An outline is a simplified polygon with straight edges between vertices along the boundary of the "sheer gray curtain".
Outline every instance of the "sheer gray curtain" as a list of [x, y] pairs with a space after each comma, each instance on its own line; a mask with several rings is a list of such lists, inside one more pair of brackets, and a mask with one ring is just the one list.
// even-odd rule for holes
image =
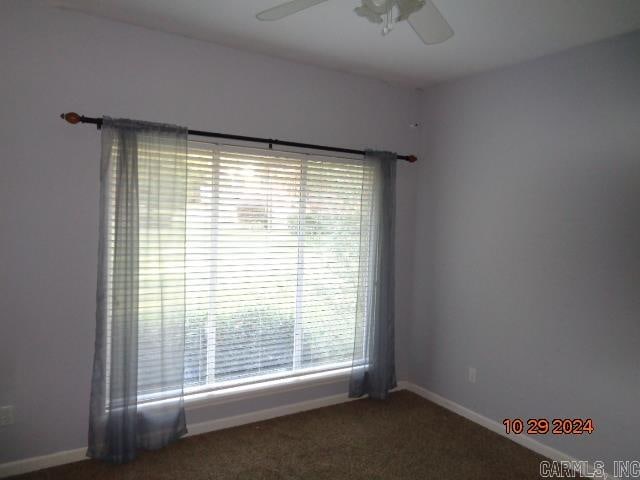
[[365, 395], [375, 399], [387, 399], [390, 390], [396, 386], [394, 339], [395, 227], [395, 210], [396, 154], [389, 152], [367, 151], [365, 156], [369, 167], [369, 174], [373, 176], [373, 206], [361, 220], [361, 252], [367, 252], [371, 259], [371, 271], [363, 270], [359, 288], [358, 308], [364, 310], [364, 315], [357, 315], [353, 360], [349, 389], [349, 397], [359, 397]]
[[[163, 447], [187, 432], [183, 404], [185, 307], [184, 296], [186, 200], [187, 128], [104, 118], [102, 128], [100, 226], [95, 352], [91, 398], [88, 456], [117, 463], [127, 462], [135, 458], [137, 448], [152, 449]], [[139, 355], [140, 345], [144, 345], [144, 356]]]

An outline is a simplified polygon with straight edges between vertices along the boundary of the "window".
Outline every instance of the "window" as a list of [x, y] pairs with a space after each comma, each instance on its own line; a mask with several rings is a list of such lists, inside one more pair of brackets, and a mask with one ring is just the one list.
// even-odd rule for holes
[[[365, 160], [295, 154], [190, 142], [187, 170], [187, 200], [186, 227], [183, 214], [175, 224], [153, 225], [140, 221], [140, 274], [139, 329], [146, 329], [144, 338], [152, 338], [158, 302], [186, 304], [185, 393], [193, 393], [347, 367], [352, 363], [357, 328], [363, 328], [368, 312], [371, 268], [375, 252], [373, 182], [374, 171]], [[155, 235], [170, 235], [174, 228], [186, 228], [186, 259], [175, 259], [187, 268], [175, 269], [176, 286], [187, 285], [184, 291], [164, 290], [159, 299], [155, 282], [153, 239]], [[139, 347], [138, 383], [141, 394], [153, 394], [159, 373], [151, 362], [145, 362], [145, 353], [162, 347], [162, 338]], [[145, 186], [140, 184], [142, 203]], [[150, 299], [145, 296], [146, 292], [155, 292]]]

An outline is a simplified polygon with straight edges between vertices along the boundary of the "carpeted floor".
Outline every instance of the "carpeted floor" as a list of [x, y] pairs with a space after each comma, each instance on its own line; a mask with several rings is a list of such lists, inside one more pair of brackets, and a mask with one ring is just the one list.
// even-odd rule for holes
[[542, 457], [508, 440], [409, 392], [402, 391], [393, 393], [389, 402], [357, 401], [184, 439], [163, 450], [142, 453], [136, 461], [120, 467], [91, 460], [48, 469], [14, 478], [25, 480], [81, 479], [100, 480], [123, 479], [186, 479], [190, 480], [263, 479], [420, 479], [510, 479], [539, 479], [538, 468]]

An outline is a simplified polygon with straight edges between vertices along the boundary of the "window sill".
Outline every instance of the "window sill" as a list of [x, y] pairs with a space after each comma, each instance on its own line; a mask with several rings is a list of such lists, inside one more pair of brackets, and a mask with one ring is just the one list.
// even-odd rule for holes
[[265, 396], [328, 384], [336, 383], [349, 379], [351, 368], [347, 367], [333, 370], [279, 379], [234, 387], [213, 391], [199, 393], [185, 394], [184, 399], [185, 409], [190, 410], [219, 404]]

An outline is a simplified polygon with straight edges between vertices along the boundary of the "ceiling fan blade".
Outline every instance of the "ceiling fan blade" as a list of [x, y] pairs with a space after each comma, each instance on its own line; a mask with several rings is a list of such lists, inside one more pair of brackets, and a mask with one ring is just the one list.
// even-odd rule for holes
[[279, 5], [261, 12], [256, 15], [259, 20], [268, 21], [278, 20], [306, 9], [327, 1], [328, 0], [294, 0]]
[[408, 21], [416, 33], [422, 40], [427, 45], [437, 44], [443, 42], [453, 36], [454, 31], [431, 0], [426, 0], [424, 6], [418, 11], [413, 13], [409, 16]]

